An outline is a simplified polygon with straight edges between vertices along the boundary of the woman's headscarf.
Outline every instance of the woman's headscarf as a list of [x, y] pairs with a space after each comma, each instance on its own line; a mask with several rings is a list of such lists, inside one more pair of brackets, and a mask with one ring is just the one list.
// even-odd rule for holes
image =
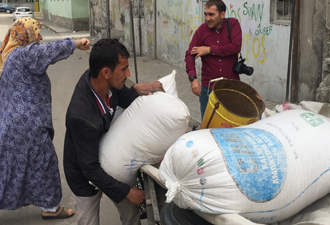
[[23, 46], [26, 46], [36, 41], [40, 32], [40, 30], [43, 25], [43, 23], [31, 18], [20, 18], [14, 22], [8, 31], [2, 44], [0, 51], [0, 76], [1, 76], [5, 62], [8, 56], [15, 48]]

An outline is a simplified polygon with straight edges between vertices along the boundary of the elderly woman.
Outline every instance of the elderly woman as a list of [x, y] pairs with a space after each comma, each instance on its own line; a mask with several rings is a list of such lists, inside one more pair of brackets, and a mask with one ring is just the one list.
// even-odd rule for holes
[[62, 191], [57, 156], [52, 142], [54, 134], [51, 111], [51, 84], [46, 71], [49, 65], [69, 57], [77, 47], [82, 50], [90, 49], [88, 39], [73, 40], [68, 38], [50, 43], [42, 44], [38, 42], [43, 39], [39, 32], [43, 24], [33, 18], [22, 18], [13, 23], [7, 33], [0, 50], [0, 209], [14, 210], [23, 206], [32, 205], [40, 207], [43, 219], [53, 219], [66, 218], [72, 216], [74, 211], [58, 205], [62, 199]]

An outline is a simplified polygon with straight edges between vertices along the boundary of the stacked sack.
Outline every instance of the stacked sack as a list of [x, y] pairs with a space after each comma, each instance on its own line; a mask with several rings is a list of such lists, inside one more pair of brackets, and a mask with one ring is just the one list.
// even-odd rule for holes
[[153, 93], [153, 95], [141, 96], [134, 100], [130, 106], [122, 112], [122, 114], [112, 123], [108, 132], [101, 138], [100, 145], [99, 160], [104, 171], [114, 178], [131, 186], [135, 184], [138, 169], [145, 164], [154, 164], [158, 163], [162, 160], [165, 153], [172, 144], [181, 136], [186, 132], [189, 124], [190, 116], [188, 109], [184, 103], [178, 98], [174, 88], [175, 84], [175, 71], [162, 80], [163, 86], [166, 92], [170, 91], [171, 94], [160, 92]]
[[330, 192], [330, 164], [330, 152], [328, 148], [330, 144], [330, 119], [308, 111], [298, 109], [283, 112], [243, 127], [223, 129], [208, 129], [189, 132], [178, 139], [167, 152], [161, 164], [159, 171], [159, 176], [168, 189], [167, 196], [167, 202], [174, 201], [180, 208], [188, 208], [211, 214], [239, 214], [254, 222], [261, 223], [273, 223], [286, 219]]

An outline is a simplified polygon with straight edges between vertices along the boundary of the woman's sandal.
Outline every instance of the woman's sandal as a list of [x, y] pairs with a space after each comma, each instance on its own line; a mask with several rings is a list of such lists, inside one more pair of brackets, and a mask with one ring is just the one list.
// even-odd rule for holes
[[[56, 212], [52, 212], [54, 213], [46, 212], [47, 213], [42, 212], [42, 218], [45, 220], [59, 219], [63, 219], [71, 217], [74, 213], [75, 212], [71, 209], [68, 209], [64, 207], [60, 206], [59, 206], [57, 210]], [[55, 215], [54, 216], [50, 216], [52, 215], [50, 214], [57, 214]], [[73, 211], [71, 212], [73, 213], [69, 213], [69, 210]], [[56, 213], [57, 211], [61, 211], [58, 213]], [[48, 215], [43, 215], [46, 214]]]

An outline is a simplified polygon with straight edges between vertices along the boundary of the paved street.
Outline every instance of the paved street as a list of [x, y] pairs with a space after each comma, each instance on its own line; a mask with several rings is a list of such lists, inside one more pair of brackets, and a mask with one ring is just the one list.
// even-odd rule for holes
[[[69, 103], [75, 85], [81, 75], [88, 67], [88, 60], [90, 51], [84, 51], [76, 50], [72, 56], [67, 59], [53, 65], [48, 68], [48, 74], [51, 80], [52, 84], [53, 112], [53, 121], [55, 132], [54, 144], [57, 152], [62, 181], [63, 195], [63, 201], [61, 205], [73, 208], [74, 204], [71, 196], [71, 192], [66, 182], [63, 171], [62, 158], [65, 128], [64, 124], [66, 108]], [[145, 57], [137, 57], [138, 81], [143, 82], [154, 81], [172, 72], [173, 69], [177, 71], [176, 81], [179, 97], [189, 108], [193, 122], [197, 124], [200, 123], [200, 115], [198, 98], [192, 94], [187, 76], [184, 70], [172, 66], [156, 60], [151, 60]], [[67, 225], [76, 224], [76, 216], [63, 220], [46, 221], [42, 220], [39, 207], [29, 206], [13, 211], [0, 210], [0, 225]], [[41, 33], [44, 38], [43, 42], [47, 42], [68, 37], [75, 39], [83, 37], [88, 37], [93, 45], [99, 38], [90, 37], [88, 32], [73, 32], [67, 29], [59, 27], [49, 22], [41, 20], [46, 26], [42, 29]], [[102, 198], [101, 213], [101, 225], [116, 225], [120, 224], [118, 214], [111, 201], [106, 197]], [[8, 29], [13, 22], [11, 14], [0, 13], [0, 44], [1, 44]], [[129, 60], [130, 64], [131, 77], [128, 81], [128, 86], [135, 82], [134, 59], [133, 54]], [[273, 108], [276, 104], [266, 100], [266, 107]], [[146, 220], [142, 222], [146, 225]]]

